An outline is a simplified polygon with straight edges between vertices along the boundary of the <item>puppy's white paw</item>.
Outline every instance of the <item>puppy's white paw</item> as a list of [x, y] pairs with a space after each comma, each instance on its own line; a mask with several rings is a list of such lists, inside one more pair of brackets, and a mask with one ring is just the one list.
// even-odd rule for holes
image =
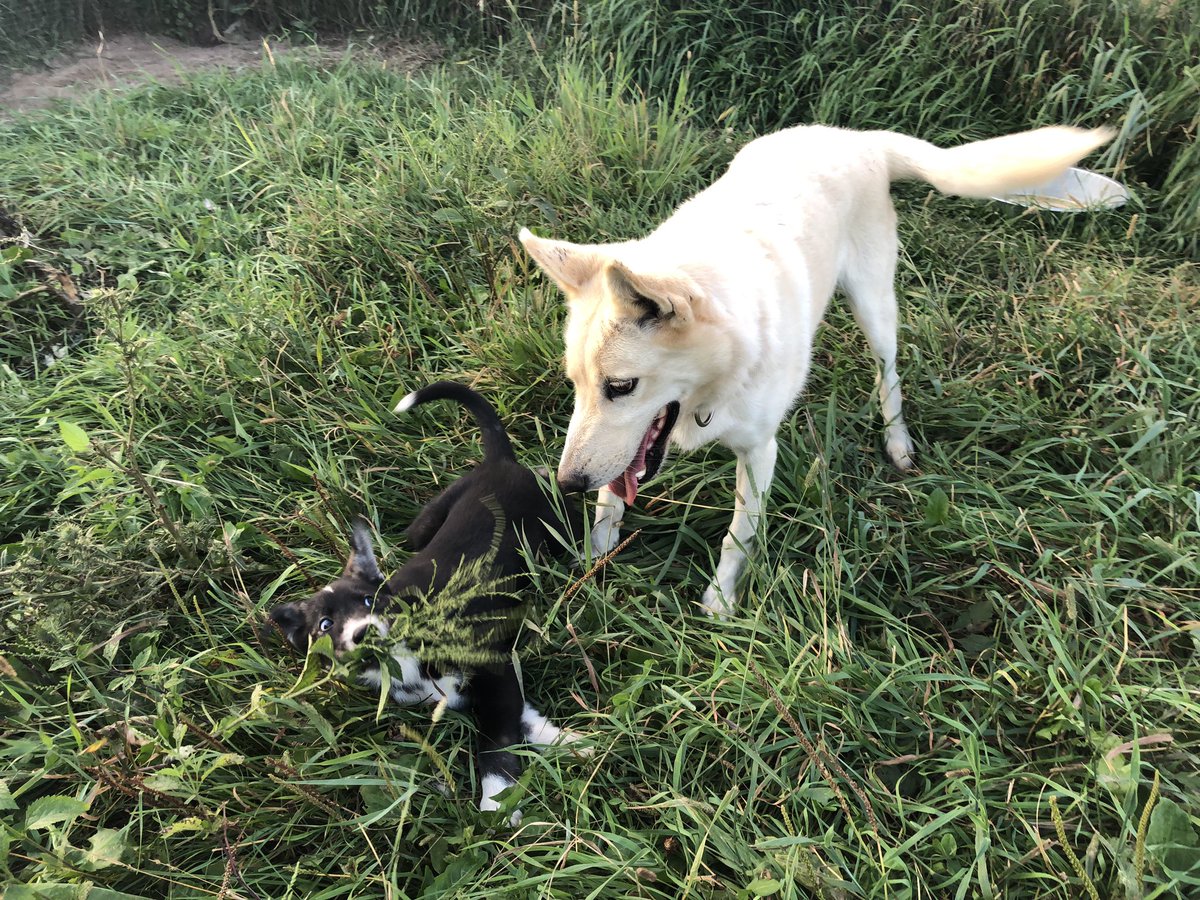
[[[484, 812], [495, 812], [501, 808], [501, 803], [495, 797], [517, 783], [500, 775], [490, 774], [484, 776], [481, 788], [481, 798], [479, 802], [479, 811]], [[512, 812], [509, 818], [509, 824], [514, 828], [519, 826], [523, 818], [523, 812], [518, 808]]]
[[715, 580], [705, 591], [701, 600], [701, 606], [706, 614], [717, 619], [725, 619], [732, 615], [737, 605], [737, 595], [732, 589], [726, 593]]
[[[494, 812], [500, 809], [500, 804], [489, 798], [480, 799], [479, 808], [481, 812]], [[523, 819], [523, 811], [518, 808], [511, 813], [508, 820], [510, 827], [515, 828], [519, 827]]]
[[557, 742], [560, 738], [562, 731], [527, 703], [524, 708], [521, 720], [522, 728], [526, 741], [537, 746], [546, 746]]
[[589, 758], [595, 753], [595, 746], [587, 742], [588, 735], [569, 729], [561, 729], [558, 738], [557, 743], [569, 749], [571, 753], [578, 757]]

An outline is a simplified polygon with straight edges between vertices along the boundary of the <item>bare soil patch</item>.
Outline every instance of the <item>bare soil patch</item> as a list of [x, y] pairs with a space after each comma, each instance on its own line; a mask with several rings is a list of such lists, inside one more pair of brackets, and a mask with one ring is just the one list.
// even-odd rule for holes
[[190, 73], [218, 68], [240, 69], [271, 63], [272, 58], [300, 54], [311, 57], [333, 59], [351, 50], [407, 71], [440, 57], [440, 49], [433, 44], [392, 42], [377, 46], [350, 44], [343, 40], [329, 43], [296, 45], [257, 38], [226, 42], [211, 46], [188, 45], [170, 37], [133, 33], [101, 38], [74, 46], [42, 68], [20, 72], [0, 84], [0, 111], [11, 113], [39, 108], [59, 99], [69, 99], [91, 90], [120, 90], [150, 82], [178, 83]]

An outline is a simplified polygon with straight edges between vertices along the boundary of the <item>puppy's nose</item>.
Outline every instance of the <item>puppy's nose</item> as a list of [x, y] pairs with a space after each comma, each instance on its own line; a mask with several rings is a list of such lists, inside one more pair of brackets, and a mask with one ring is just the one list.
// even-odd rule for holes
[[360, 644], [365, 640], [369, 626], [365, 624], [354, 632], [352, 636], [353, 643], [356, 645]]
[[588, 487], [589, 480], [585, 473], [578, 471], [574, 471], [558, 478], [558, 486], [561, 491], [568, 494], [581, 492], [585, 491]]

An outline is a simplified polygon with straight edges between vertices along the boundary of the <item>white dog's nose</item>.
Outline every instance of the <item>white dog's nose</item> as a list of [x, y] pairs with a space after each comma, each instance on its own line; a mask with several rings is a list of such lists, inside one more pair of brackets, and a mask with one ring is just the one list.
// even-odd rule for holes
[[560, 472], [557, 480], [559, 488], [562, 492], [567, 494], [583, 492], [587, 490], [589, 485], [590, 480], [586, 474], [580, 471], [573, 471], [566, 473]]

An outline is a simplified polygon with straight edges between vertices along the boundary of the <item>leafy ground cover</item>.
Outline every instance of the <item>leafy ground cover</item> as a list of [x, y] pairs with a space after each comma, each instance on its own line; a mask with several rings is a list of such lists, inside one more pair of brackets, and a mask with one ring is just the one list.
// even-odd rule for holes
[[[552, 718], [587, 734], [594, 755], [529, 754], [518, 830], [475, 810], [469, 722], [386, 708], [315, 656], [304, 662], [257, 629], [272, 602], [304, 592], [339, 570], [349, 515], [363, 509], [380, 530], [386, 567], [403, 561], [398, 535], [417, 508], [478, 456], [473, 424], [441, 407], [394, 418], [393, 403], [414, 386], [444, 376], [472, 382], [496, 402], [526, 462], [554, 464], [570, 409], [560, 369], [561, 302], [513, 242], [520, 224], [584, 242], [638, 234], [715, 175], [744, 138], [683, 89], [647, 100], [623, 68], [518, 51], [461, 57], [411, 77], [351, 60], [333, 66], [281, 60], [258, 71], [90, 99], [0, 125], [0, 361], [0, 574], [4, 583], [0, 827], [8, 897], [803, 896], [973, 897], [1188, 896], [1200, 877], [1197, 824], [1200, 400], [1196, 267], [1129, 211], [1063, 218], [901, 189], [901, 358], [920, 471], [901, 478], [883, 462], [867, 352], [848, 314], [836, 304], [821, 335], [811, 389], [784, 429], [768, 524], [739, 617], [713, 624], [696, 607], [727, 519], [733, 460], [717, 448], [675, 461], [627, 520], [642, 532], [597, 578], [543, 565], [521, 660], [529, 695]], [[1026, 124], [986, 120], [972, 137]], [[1146, 185], [1139, 197], [1149, 217], [1161, 196]]]

